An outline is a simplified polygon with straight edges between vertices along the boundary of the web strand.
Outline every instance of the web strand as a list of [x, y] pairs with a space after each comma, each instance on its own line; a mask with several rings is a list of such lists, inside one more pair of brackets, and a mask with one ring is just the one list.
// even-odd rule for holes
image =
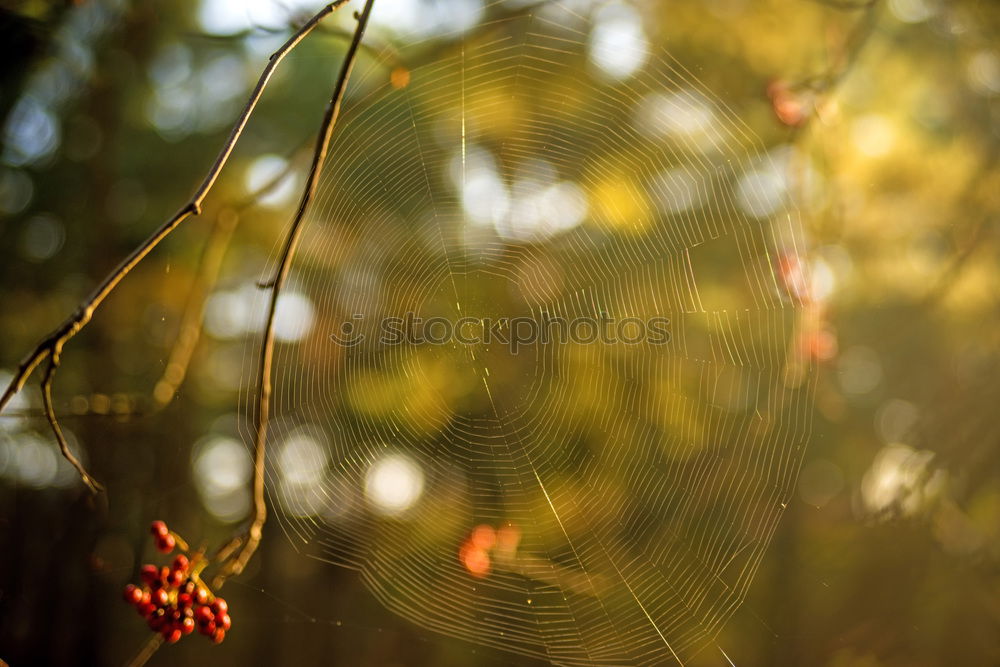
[[[629, 77], [611, 81], [588, 65], [589, 19], [559, 6], [495, 22], [438, 60], [412, 70], [406, 87], [382, 85], [388, 63], [358, 65], [363, 98], [349, 99], [290, 282], [313, 303], [318, 324], [311, 335], [276, 349], [275, 452], [267, 483], [282, 529], [301, 550], [357, 572], [372, 594], [393, 611], [432, 631], [561, 665], [684, 664], [708, 646], [743, 601], [788, 500], [808, 436], [811, 381], [790, 383], [786, 367], [802, 306], [782, 288], [774, 268], [782, 251], [802, 245], [796, 213], [766, 189], [772, 159], [738, 116], [688, 70], [664, 53], [642, 53], [645, 65]], [[668, 344], [530, 343], [515, 354], [498, 342], [378, 345], [376, 329], [358, 346], [338, 346], [328, 335], [354, 316], [364, 326], [409, 314], [425, 320], [471, 318], [469, 329], [505, 318], [602, 322], [669, 320]], [[476, 529], [496, 539], [470, 552]]]

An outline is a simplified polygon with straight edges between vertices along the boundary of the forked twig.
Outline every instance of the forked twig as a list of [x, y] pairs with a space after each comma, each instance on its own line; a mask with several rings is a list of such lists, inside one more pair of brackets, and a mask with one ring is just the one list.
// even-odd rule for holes
[[69, 450], [52, 407], [51, 385], [64, 345], [87, 325], [98, 307], [132, 270], [141, 261], [188, 217], [200, 215], [202, 204], [228, 160], [273, 73], [284, 57], [302, 41], [325, 17], [344, 4], [348, 0], [337, 0], [323, 7], [272, 54], [234, 127], [211, 168], [188, 203], [157, 229], [119, 264], [60, 326], [45, 338], [22, 361], [0, 399], [0, 412], [4, 409], [14, 395], [18, 393], [38, 366], [48, 358], [49, 364], [42, 385], [46, 416], [65, 456], [76, 468], [91, 491], [96, 493], [100, 488]]
[[206, 301], [208, 293], [215, 285], [225, 254], [238, 222], [238, 214], [234, 209], [226, 208], [218, 213], [199, 262], [198, 271], [187, 298], [174, 343], [161, 377], [154, 386], [152, 393], [152, 412], [158, 412], [170, 403], [184, 380], [200, 336]]
[[290, 153], [286, 167], [267, 182], [249, 194], [245, 200], [231, 208], [225, 208], [219, 212], [198, 264], [198, 272], [189, 292], [175, 341], [160, 379], [155, 384], [152, 393], [152, 413], [158, 412], [170, 403], [185, 378], [202, 331], [202, 322], [207, 298], [216, 283], [222, 262], [239, 221], [240, 214], [285, 182], [292, 175], [296, 157], [302, 146]]
[[55, 371], [60, 361], [60, 351], [58, 349], [52, 351], [41, 385], [43, 401], [43, 410], [60, 447], [61, 453], [79, 473], [82, 480], [93, 494], [103, 490], [103, 486], [90, 475], [79, 460], [70, 449], [55, 414], [51, 392], [52, 383]]
[[274, 327], [277, 303], [299, 244], [305, 215], [314, 196], [326, 158], [334, 126], [337, 120], [345, 91], [373, 5], [375, 0], [367, 0], [363, 10], [357, 17], [358, 23], [342, 65], [322, 121], [313, 156], [298, 208], [287, 233], [275, 272], [266, 285], [270, 292], [267, 317], [261, 345], [255, 432], [253, 501], [252, 518], [245, 536], [237, 536], [221, 550], [227, 554], [224, 565], [214, 581], [217, 587], [229, 577], [241, 573], [259, 545], [267, 513], [264, 484], [265, 480], [265, 458], [272, 388], [271, 373], [275, 338]]
[[[286, 166], [264, 184], [247, 195], [243, 200], [219, 210], [198, 261], [196, 275], [190, 286], [175, 338], [160, 376], [150, 390], [131, 394], [124, 409], [113, 409], [109, 412], [116, 418], [146, 417], [160, 412], [172, 402], [185, 379], [203, 329], [202, 324], [207, 298], [216, 285], [223, 260], [240, 219], [240, 214], [285, 183], [293, 174], [297, 155], [306, 147], [304, 143], [288, 154]], [[107, 410], [90, 407], [83, 410], [73, 410], [75, 417], [94, 415], [101, 416], [109, 414]], [[78, 394], [73, 400], [82, 399], [85, 405], [92, 404], [95, 394]]]

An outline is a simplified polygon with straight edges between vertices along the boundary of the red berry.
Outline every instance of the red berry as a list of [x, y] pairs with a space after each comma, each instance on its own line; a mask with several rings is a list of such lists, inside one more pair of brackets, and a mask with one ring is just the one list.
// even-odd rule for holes
[[133, 584], [129, 583], [124, 590], [124, 597], [125, 601], [131, 604], [136, 605], [140, 604], [143, 600], [143, 591]]
[[185, 617], [181, 622], [181, 627], [182, 633], [186, 635], [191, 633], [195, 628], [195, 621], [189, 617]]
[[186, 609], [191, 607], [193, 603], [193, 598], [189, 593], [183, 592], [178, 594], [177, 602], [177, 606], [181, 609]]
[[215, 620], [218, 628], [227, 631], [231, 628], [231, 617], [227, 614], [221, 614], [216, 616]]
[[203, 605], [207, 604], [208, 600], [208, 594], [207, 590], [203, 587], [197, 587], [195, 594], [195, 600], [199, 605]]
[[226, 632], [220, 628], [214, 631], [211, 636], [212, 643], [219, 644], [224, 640]]
[[168, 593], [162, 588], [151, 592], [151, 602], [158, 607], [162, 608], [167, 606], [169, 602]]
[[150, 527], [150, 531], [153, 536], [158, 537], [166, 536], [169, 532], [167, 525], [162, 520], [156, 520], [151, 523]]
[[140, 576], [143, 582], [150, 586], [154, 585], [159, 579], [160, 574], [158, 568], [153, 565], [144, 565], [140, 571]]
[[138, 604], [136, 608], [139, 615], [145, 618], [147, 618], [156, 610], [156, 606], [150, 602], [145, 601], [139, 604]]
[[167, 628], [162, 631], [163, 637], [167, 643], [175, 643], [181, 638], [182, 634], [182, 630], [178, 628], [174, 628], [170, 627], [172, 628]]
[[170, 586], [176, 587], [180, 587], [186, 578], [186, 574], [184, 572], [174, 569], [176, 570], [170, 570], [167, 581]]
[[162, 566], [159, 571], [159, 581], [164, 584], [168, 583], [170, 581], [171, 571], [167, 566]]
[[194, 616], [200, 627], [203, 626], [214, 621], [214, 616], [211, 611], [207, 606], [199, 606], [195, 612]]
[[189, 559], [183, 554], [179, 554], [174, 558], [173, 565], [173, 570], [181, 572], [187, 572], [189, 567], [190, 563]]
[[167, 554], [173, 551], [176, 545], [176, 541], [172, 534], [168, 534], [164, 535], [158, 535], [156, 538], [156, 547], [159, 552]]
[[228, 605], [226, 601], [222, 598], [216, 598], [210, 607], [215, 615], [227, 614], [228, 610]]
[[147, 620], [149, 627], [154, 631], [159, 631], [163, 629], [167, 620], [160, 609], [151, 614]]

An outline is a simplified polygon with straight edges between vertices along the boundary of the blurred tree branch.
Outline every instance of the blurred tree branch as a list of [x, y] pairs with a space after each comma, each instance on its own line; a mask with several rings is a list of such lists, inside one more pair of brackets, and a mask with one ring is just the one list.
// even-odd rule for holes
[[270, 294], [260, 354], [255, 438], [252, 519], [246, 535], [236, 537], [221, 552], [226, 554], [222, 571], [216, 576], [214, 586], [221, 586], [228, 577], [240, 574], [258, 547], [267, 514], [264, 485], [266, 446], [270, 414], [270, 401], [272, 390], [271, 372], [275, 337], [274, 327], [278, 301], [300, 242], [304, 218], [316, 191], [321, 173], [326, 160], [334, 126], [339, 116], [342, 101], [375, 0], [366, 0], [363, 11], [357, 16], [358, 22], [352, 41], [345, 56], [332, 94], [323, 118], [313, 157], [297, 211], [286, 235], [278, 264], [273, 277], [267, 284]]
[[[213, 588], [220, 589], [230, 576], [240, 575], [260, 544], [267, 511], [264, 485], [267, 435], [270, 416], [271, 374], [275, 336], [274, 328], [277, 304], [301, 238], [304, 220], [317, 188], [346, 89], [375, 0], [367, 0], [363, 11], [357, 16], [358, 22], [350, 45], [344, 59], [320, 127], [309, 171], [295, 216], [285, 238], [281, 255], [273, 278], [260, 287], [270, 290], [268, 314], [264, 329], [260, 355], [257, 409], [255, 415], [256, 428], [253, 485], [253, 505], [250, 525], [245, 533], [236, 536], [220, 548], [212, 560], [223, 565], [213, 581]], [[212, 280], [231, 232], [231, 224], [228, 232], [223, 226], [208, 242], [199, 275], [205, 277], [205, 283], [199, 277], [191, 296], [171, 360], [186, 369], [194, 343], [197, 339], [206, 283]], [[142, 667], [163, 643], [162, 637], [156, 634], [128, 664], [132, 667]], [[281, 173], [263, 187], [262, 191], [275, 187], [288, 173]], [[168, 378], [166, 373], [161, 381], [175, 387], [181, 378]], [[157, 401], [167, 396], [164, 389]], [[255, 199], [263, 193], [259, 191], [251, 198]]]
[[[227, 163], [272, 75], [281, 62], [321, 21], [348, 1], [337, 0], [326, 5], [301, 26], [270, 58], [236, 123], [213, 164], [189, 201], [136, 248], [106, 277], [62, 324], [46, 337], [22, 360], [0, 399], [1, 412], [40, 366], [47, 361], [42, 381], [43, 410], [64, 457], [71, 463], [92, 493], [104, 489], [90, 474], [70, 449], [54, 409], [51, 389], [65, 345], [89, 323], [100, 306], [142, 260], [186, 219], [201, 214], [202, 204]], [[287, 234], [275, 277], [267, 286], [271, 291], [268, 316], [263, 334], [261, 353], [253, 491], [254, 504], [250, 525], [245, 536], [237, 536], [221, 548], [215, 558], [224, 565], [213, 585], [220, 588], [229, 577], [241, 573], [259, 545], [266, 516], [264, 489], [264, 468], [271, 387], [271, 366], [275, 338], [274, 331], [276, 305], [300, 240], [304, 218], [317, 188], [345, 91], [375, 0], [367, 0], [342, 65], [320, 127], [308, 176], [294, 220]], [[198, 338], [205, 291], [213, 284], [236, 221], [236, 214], [228, 208], [220, 214], [201, 260], [199, 272], [187, 304], [178, 337], [164, 376], [153, 391], [157, 404], [167, 404], [183, 377]], [[157, 635], [130, 663], [140, 665], [146, 662], [163, 642]], [[281, 174], [262, 189], [273, 187], [287, 174]]]
[[[72, 417], [96, 416], [109, 416], [119, 420], [156, 414], [170, 404], [185, 379], [202, 332], [204, 309], [208, 296], [216, 284], [222, 263], [242, 214], [284, 183], [296, 169], [296, 162], [307, 143], [303, 142], [286, 155], [287, 164], [268, 181], [240, 201], [217, 212], [213, 225], [196, 265], [196, 274], [189, 288], [174, 341], [160, 377], [153, 385], [151, 390], [129, 393], [122, 409], [100, 409], [93, 409], [96, 394], [79, 394], [73, 397], [73, 401], [81, 400], [89, 408], [70, 412]], [[36, 414], [32, 411], [9, 412], [5, 416]]]
[[[267, 436], [270, 416], [271, 374], [275, 336], [274, 326], [278, 300], [288, 275], [300, 241], [305, 217], [317, 189], [345, 92], [375, 0], [367, 0], [363, 11], [357, 15], [358, 22], [350, 45], [344, 59], [320, 127], [309, 171], [294, 218], [285, 236], [283, 247], [274, 276], [260, 287], [270, 290], [267, 320], [264, 328], [260, 354], [257, 409], [255, 415], [256, 428], [253, 485], [253, 505], [250, 525], [245, 534], [237, 535], [218, 550], [212, 560], [223, 565], [211, 584], [215, 590], [221, 588], [229, 577], [240, 575], [260, 544], [263, 526], [267, 517], [267, 510], [264, 486]], [[162, 637], [158, 635], [149, 640], [143, 648], [129, 663], [130, 667], [142, 667], [163, 643]], [[199, 305], [196, 309], [200, 316], [201, 309]]]
[[[280, 35], [288, 30], [288, 26], [274, 27], [258, 25], [251, 28], [227, 34], [214, 34], [203, 32], [186, 32], [187, 37], [215, 43], [228, 43], [239, 42], [255, 35], [265, 34], [270, 35]], [[360, 49], [371, 54], [387, 57], [393, 65], [399, 64], [398, 53], [388, 45], [381, 45], [361, 44]], [[353, 32], [349, 31], [337, 26], [326, 26], [322, 25], [317, 27], [316, 33], [349, 43], [353, 38]]]
[[[202, 202], [209, 193], [239, 140], [272, 75], [285, 56], [301, 42], [325, 17], [344, 4], [348, 0], [338, 0], [325, 6], [288, 39], [270, 58], [234, 127], [212, 166], [190, 201], [162, 225], [119, 264], [61, 325], [44, 339], [23, 359], [0, 400], [0, 412], [7, 405], [13, 396], [21, 390], [34, 371], [47, 359], [48, 365], [43, 382], [43, 394], [48, 395], [42, 407], [64, 454], [68, 452], [49, 395], [55, 372], [60, 363], [63, 347], [88, 324], [96, 310], [130, 272], [164, 239], [191, 215], [200, 215]], [[101, 489], [79, 462], [68, 457], [80, 473], [83, 480], [92, 492], [96, 493]]]
[[166, 407], [172, 400], [186, 376], [196, 346], [200, 338], [205, 304], [208, 295], [216, 283], [222, 262], [239, 220], [240, 213], [256, 204], [260, 199], [273, 191], [290, 177], [295, 168], [295, 155], [301, 151], [301, 146], [292, 151], [285, 166], [272, 178], [247, 196], [245, 200], [232, 207], [227, 207], [218, 212], [211, 232], [198, 263], [197, 274], [189, 292], [173, 347], [160, 379], [153, 387], [151, 412], [155, 413]]

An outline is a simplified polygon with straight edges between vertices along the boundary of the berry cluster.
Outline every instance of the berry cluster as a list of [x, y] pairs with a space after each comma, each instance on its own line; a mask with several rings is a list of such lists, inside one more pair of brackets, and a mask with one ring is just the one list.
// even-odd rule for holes
[[[177, 554], [170, 566], [145, 565], [140, 569], [141, 585], [129, 584], [124, 588], [124, 597], [147, 622], [151, 630], [160, 633], [168, 643], [177, 642], [182, 636], [190, 634], [196, 629], [215, 643], [220, 643], [232, 625], [226, 601], [214, 595], [198, 576], [208, 563], [200, 552], [190, 558], [183, 553]], [[171, 553], [179, 544], [185, 552], [188, 546], [161, 521], [151, 523], [151, 531], [158, 550], [163, 553]]]
[[475, 527], [459, 549], [459, 559], [469, 573], [478, 578], [489, 576], [495, 560], [498, 565], [512, 561], [516, 557], [517, 548], [521, 538], [521, 532], [518, 527], [508, 522], [495, 529], [487, 524], [481, 524]]
[[165, 554], [171, 553], [174, 549], [177, 543], [176, 537], [171, 533], [163, 521], [157, 520], [152, 522], [150, 529], [154, 539], [157, 550]]

